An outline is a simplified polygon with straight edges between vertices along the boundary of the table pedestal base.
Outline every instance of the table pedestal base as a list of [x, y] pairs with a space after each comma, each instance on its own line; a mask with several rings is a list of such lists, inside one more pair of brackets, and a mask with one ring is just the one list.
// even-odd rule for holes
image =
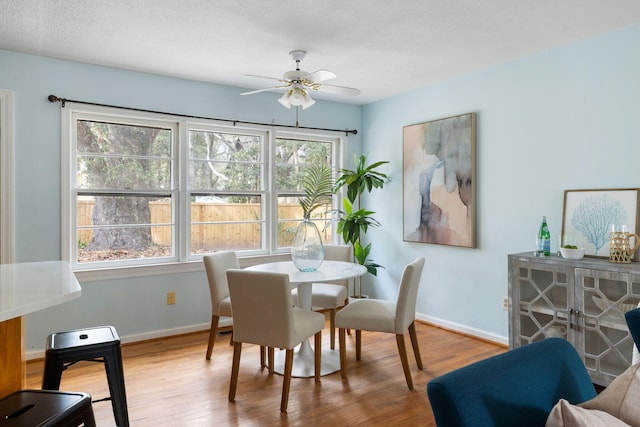
[[[292, 372], [292, 377], [303, 378], [314, 377], [314, 350], [311, 346], [308, 340], [306, 340], [294, 350], [294, 354]], [[321, 375], [324, 376], [339, 371], [340, 369], [339, 350], [332, 350], [327, 348], [322, 350], [321, 367]], [[274, 370], [276, 374], [284, 375], [285, 351], [276, 349], [274, 356]]]

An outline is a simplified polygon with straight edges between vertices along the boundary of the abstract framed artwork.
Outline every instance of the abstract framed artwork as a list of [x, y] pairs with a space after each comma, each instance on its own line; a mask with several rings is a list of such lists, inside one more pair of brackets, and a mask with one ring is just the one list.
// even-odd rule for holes
[[585, 190], [565, 190], [564, 195], [560, 245], [570, 244], [585, 248], [585, 256], [604, 258], [609, 257], [609, 245], [611, 225], [627, 225], [630, 233], [637, 233], [638, 227], [638, 217], [639, 189], [601, 189], [593, 190], [587, 189]]
[[403, 130], [403, 241], [429, 243], [472, 248], [476, 248], [475, 215], [475, 112], [422, 123], [405, 126]]

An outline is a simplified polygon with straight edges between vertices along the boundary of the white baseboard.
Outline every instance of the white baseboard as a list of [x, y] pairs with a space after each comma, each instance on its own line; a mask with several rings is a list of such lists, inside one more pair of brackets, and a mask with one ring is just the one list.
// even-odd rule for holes
[[[502, 345], [508, 345], [508, 338], [481, 330], [462, 325], [431, 316], [423, 315], [416, 312], [416, 319], [450, 330], [479, 338]], [[120, 336], [121, 342], [123, 344], [149, 340], [207, 330], [211, 327], [209, 323], [203, 323], [201, 324], [191, 325], [187, 326], [124, 336]], [[45, 357], [45, 349], [39, 349], [26, 352], [26, 360], [41, 359]], [[230, 326], [232, 323], [230, 318], [220, 318], [219, 327]]]
[[491, 333], [488, 332], [445, 320], [435, 317], [416, 313], [416, 319], [450, 330], [475, 337], [498, 344], [508, 346], [509, 342], [507, 337]]

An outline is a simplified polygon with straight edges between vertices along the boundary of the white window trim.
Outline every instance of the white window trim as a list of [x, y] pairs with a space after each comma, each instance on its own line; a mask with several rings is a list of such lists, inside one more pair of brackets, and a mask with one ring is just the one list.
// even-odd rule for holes
[[[98, 114], [103, 118], [110, 115], [119, 120], [167, 121], [177, 124], [176, 140], [188, 141], [189, 127], [200, 127], [201, 121], [197, 119], [190, 120], [168, 114], [139, 112], [134, 110], [128, 110], [124, 113], [114, 108], [67, 102], [66, 106], [62, 108], [61, 121], [62, 136], [61, 141], [62, 172], [61, 177], [62, 193], [62, 204], [61, 245], [63, 260], [73, 263], [71, 245], [76, 243], [69, 237], [74, 227], [70, 219], [75, 217], [70, 211], [76, 207], [71, 203], [71, 186], [74, 181], [74, 163], [75, 153], [71, 152], [71, 139], [75, 131], [73, 117], [75, 113], [89, 114], [93, 113]], [[77, 269], [75, 273], [79, 281], [84, 282], [204, 271], [200, 256], [188, 255], [189, 239], [183, 227], [178, 233], [178, 240], [175, 244], [175, 248], [178, 253], [178, 259], [174, 261], [133, 265], [111, 265], [97, 268]], [[335, 142], [333, 153], [333, 163], [337, 169], [341, 168], [346, 138], [329, 131], [289, 131], [266, 125], [242, 125], [243, 130], [266, 134], [265, 147], [275, 147], [274, 140], [278, 138], [309, 139]], [[267, 253], [256, 251], [241, 259], [240, 263], [242, 267], [265, 262], [287, 259], [289, 254], [285, 249], [276, 249], [277, 243], [276, 239], [277, 227], [269, 227], [272, 234], [268, 238]], [[267, 193], [267, 200], [263, 206], [266, 222], [271, 223], [277, 215], [277, 202], [272, 202], [276, 197], [271, 188], [271, 182], [273, 178], [273, 153], [265, 153], [267, 160], [265, 166]], [[176, 166], [176, 177], [179, 181], [178, 197], [185, 197], [187, 168], [184, 160], [180, 160]], [[186, 204], [176, 200], [176, 228], [181, 227], [182, 218], [187, 217]], [[207, 126], [214, 125], [218, 128], [227, 128], [232, 131], [238, 127], [212, 119], [206, 122]], [[182, 144], [176, 148], [180, 159], [188, 159], [188, 144]], [[341, 197], [337, 196], [337, 205], [341, 204]]]
[[[154, 266], [180, 262], [180, 254], [176, 253], [173, 257], [158, 259], [139, 260], [134, 263], [126, 262], [120, 264], [116, 262], [103, 266], [97, 267], [90, 265], [79, 267], [73, 259], [75, 240], [70, 238], [76, 228], [76, 200], [72, 190], [75, 182], [76, 154], [70, 143], [76, 136], [75, 119], [77, 115], [85, 119], [105, 120], [105, 117], [111, 117], [119, 123], [141, 124], [171, 128], [173, 133], [172, 150], [176, 153], [177, 147], [178, 134], [181, 124], [173, 117], [166, 117], [162, 115], [141, 113], [135, 114], [126, 114], [119, 113], [112, 108], [95, 106], [81, 106], [81, 108], [75, 108], [75, 104], [68, 103], [62, 110], [62, 138], [61, 142], [62, 164], [62, 204], [61, 245], [62, 259], [71, 263], [77, 271], [91, 270], [96, 271], [139, 267], [148, 264]], [[167, 191], [176, 195], [174, 205], [176, 207], [180, 206], [180, 190], [172, 182], [172, 188]], [[175, 164], [176, 171], [172, 177], [172, 181], [177, 181], [180, 173], [180, 166]], [[175, 222], [179, 225], [180, 217], [180, 212], [175, 212]], [[179, 242], [174, 241], [173, 245], [178, 253], [180, 247]], [[176, 239], [175, 232], [173, 238]]]
[[[335, 143], [332, 153], [332, 165], [338, 170], [343, 167], [342, 164], [344, 145], [344, 138], [335, 136], [335, 134], [301, 132], [281, 131], [276, 135], [271, 133], [273, 140], [270, 145], [275, 151], [275, 139], [308, 139], [321, 142]], [[289, 249], [285, 248], [277, 248], [277, 227], [272, 227], [271, 245], [270, 252], [274, 254], [290, 254]], [[333, 209], [338, 209], [342, 204], [342, 198], [343, 192], [341, 191], [337, 197], [333, 197]], [[277, 203], [272, 203], [271, 212], [272, 218], [277, 218], [277, 210], [278, 208]], [[277, 199], [277, 194], [274, 194], [272, 200]], [[272, 159], [275, 158], [274, 153], [270, 153]], [[270, 174], [272, 179], [275, 176]], [[334, 239], [338, 238], [334, 234]]]
[[[264, 187], [257, 192], [263, 197], [265, 201], [262, 205], [262, 210], [261, 215], [265, 224], [270, 223], [272, 218], [269, 216], [273, 199], [270, 188], [271, 170], [271, 163], [269, 160], [272, 153], [267, 153], [268, 147], [272, 146], [272, 138], [274, 138], [274, 132], [270, 129], [253, 125], [242, 125], [241, 132], [246, 135], [252, 135], [262, 137], [264, 142], [261, 155], [265, 160], [262, 181]], [[211, 132], [219, 132], [223, 131], [232, 133], [238, 131], [238, 127], [225, 123], [221, 125], [213, 120], [207, 124], [200, 121], [185, 121], [183, 128], [185, 133], [183, 141], [188, 141], [188, 135], [190, 130], [201, 130]], [[185, 246], [185, 256], [186, 262], [195, 261], [200, 263], [203, 255], [191, 255], [189, 249], [191, 245], [189, 233], [184, 233], [183, 243]], [[244, 256], [265, 256], [265, 250], [260, 249], [256, 250], [243, 250]], [[183, 144], [181, 148], [181, 158], [189, 159], [189, 149], [188, 144]], [[188, 166], [183, 168], [183, 175], [181, 175], [181, 182], [186, 183], [188, 178]], [[184, 202], [184, 218], [189, 218], [188, 204]], [[262, 231], [262, 240], [267, 237], [265, 227], [261, 227]], [[185, 194], [189, 194], [190, 190], [185, 187], [181, 189]], [[267, 247], [266, 251], [273, 253], [271, 249]], [[189, 162], [187, 159], [182, 166]]]
[[14, 213], [14, 190], [13, 173], [14, 165], [13, 148], [14, 144], [13, 135], [13, 91], [0, 89], [0, 242], [0, 263], [12, 263], [14, 254], [14, 227], [13, 223]]

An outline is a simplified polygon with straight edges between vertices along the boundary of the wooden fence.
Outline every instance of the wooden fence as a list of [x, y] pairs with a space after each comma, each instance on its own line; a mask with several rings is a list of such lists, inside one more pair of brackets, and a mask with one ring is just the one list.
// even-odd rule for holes
[[[261, 241], [260, 204], [207, 203], [191, 203], [191, 250], [257, 249], [261, 248]], [[171, 214], [171, 202], [150, 202], [151, 224], [168, 224], [151, 227], [152, 239], [154, 244], [160, 246], [171, 246], [172, 239]], [[288, 222], [284, 222], [279, 225], [278, 246], [289, 246], [293, 238], [299, 219]], [[77, 209], [78, 226], [91, 226], [94, 201], [79, 201]], [[303, 214], [299, 203], [279, 205], [278, 210], [279, 218], [302, 218]], [[88, 244], [92, 239], [92, 229], [81, 229], [78, 234], [79, 244]], [[330, 241], [330, 228], [323, 233], [323, 240]], [[211, 224], [217, 222], [224, 222], [224, 224]]]

